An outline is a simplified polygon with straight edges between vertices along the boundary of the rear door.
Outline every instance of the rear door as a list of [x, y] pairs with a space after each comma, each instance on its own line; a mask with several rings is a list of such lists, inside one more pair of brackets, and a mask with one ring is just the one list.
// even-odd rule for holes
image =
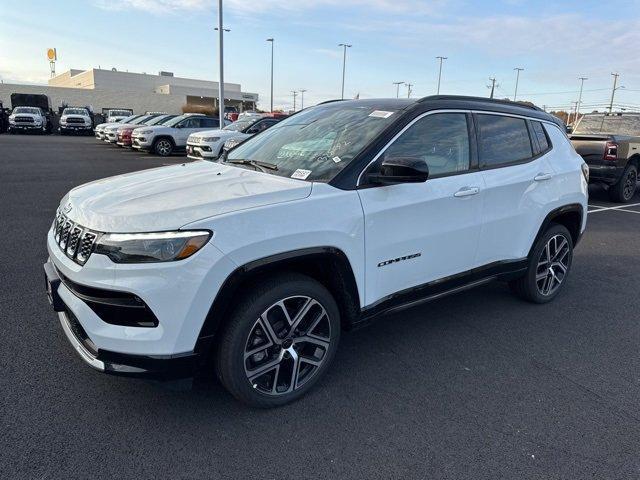
[[501, 261], [521, 259], [527, 256], [533, 240], [531, 233], [539, 228], [541, 214], [556, 195], [554, 188], [554, 180], [555, 172], [547, 157], [547, 151], [541, 151], [531, 124], [526, 118], [504, 114], [475, 112], [474, 117], [477, 134], [479, 163], [483, 176], [486, 190], [484, 200], [483, 223], [478, 250], [478, 263], [484, 265]]
[[430, 112], [419, 117], [404, 129], [380, 154], [373, 167], [381, 162], [385, 156], [411, 156], [423, 158], [429, 166], [430, 176], [426, 182], [362, 188], [358, 189], [365, 217], [366, 289], [366, 303], [371, 304], [400, 291], [471, 269], [476, 265], [476, 251], [480, 233], [483, 193], [482, 173], [477, 170], [473, 152], [474, 144], [470, 141], [471, 117], [466, 111]]

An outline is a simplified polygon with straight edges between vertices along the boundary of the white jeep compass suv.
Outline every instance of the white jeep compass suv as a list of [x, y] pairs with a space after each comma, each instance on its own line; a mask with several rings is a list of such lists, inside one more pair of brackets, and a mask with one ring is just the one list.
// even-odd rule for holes
[[535, 107], [468, 97], [433, 96], [418, 100], [403, 99], [334, 101], [301, 111], [237, 146], [216, 163], [204, 161], [153, 169], [97, 181], [73, 189], [63, 198], [47, 238], [50, 259], [45, 265], [48, 293], [66, 336], [83, 360], [96, 369], [113, 374], [167, 378], [192, 375], [201, 368], [213, 368], [224, 386], [237, 398], [251, 405], [266, 407], [284, 404], [303, 395], [321, 379], [333, 360], [342, 332], [383, 313], [408, 307], [493, 280], [506, 280], [520, 297], [540, 304], [555, 298], [567, 282], [575, 247], [587, 223], [587, 168], [567, 138], [562, 123]]

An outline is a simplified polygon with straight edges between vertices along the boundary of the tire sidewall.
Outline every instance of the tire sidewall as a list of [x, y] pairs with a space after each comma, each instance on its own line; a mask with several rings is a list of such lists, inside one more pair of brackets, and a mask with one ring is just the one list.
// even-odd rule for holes
[[[624, 203], [631, 201], [636, 192], [637, 186], [637, 180], [638, 170], [634, 165], [630, 164], [625, 171], [622, 179], [621, 192], [621, 197]], [[629, 198], [624, 198], [624, 189], [626, 182], [628, 176], [631, 171], [635, 172], [636, 181], [636, 185], [635, 185], [632, 193]]]
[[[570, 233], [567, 228], [562, 225], [557, 224], [553, 224], [538, 241], [530, 256], [528, 269], [526, 275], [527, 286], [534, 298], [532, 299], [537, 303], [546, 303], [552, 300], [562, 291], [566, 284], [571, 272], [573, 257], [573, 241]], [[552, 295], [542, 295], [538, 290], [536, 279], [537, 267], [540, 256], [547, 243], [552, 237], [558, 235], [563, 235], [569, 244], [569, 258], [567, 272], [561, 284]]]
[[[301, 397], [312, 388], [324, 375], [330, 366], [336, 353], [340, 335], [340, 316], [338, 306], [329, 291], [317, 281], [303, 275], [292, 274], [272, 279], [267, 283], [273, 287], [259, 290], [252, 295], [244, 299], [229, 318], [229, 322], [223, 333], [226, 338], [218, 352], [218, 375], [223, 384], [240, 400], [252, 406], [267, 408], [286, 404]], [[244, 352], [247, 339], [256, 319], [268, 308], [281, 299], [298, 295], [304, 295], [313, 298], [323, 306], [329, 316], [331, 327], [330, 346], [326, 354], [327, 356], [317, 372], [300, 388], [288, 394], [272, 396], [256, 391], [247, 379], [244, 367]]]

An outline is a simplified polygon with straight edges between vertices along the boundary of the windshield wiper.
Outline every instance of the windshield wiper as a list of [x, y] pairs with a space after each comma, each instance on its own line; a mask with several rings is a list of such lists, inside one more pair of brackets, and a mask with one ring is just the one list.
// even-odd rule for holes
[[257, 170], [264, 172], [268, 169], [271, 170], [276, 171], [278, 170], [278, 166], [272, 163], [254, 160], [244, 159], [232, 159], [230, 160], [226, 159], [226, 163], [246, 165], [252, 166]]

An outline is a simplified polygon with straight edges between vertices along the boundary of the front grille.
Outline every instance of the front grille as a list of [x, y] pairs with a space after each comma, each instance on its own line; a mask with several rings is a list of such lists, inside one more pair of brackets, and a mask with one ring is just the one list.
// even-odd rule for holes
[[81, 124], [85, 124], [84, 119], [80, 118], [68, 118], [66, 119], [67, 123]]
[[34, 122], [34, 118], [32, 117], [16, 116], [15, 119], [16, 122], [21, 122], [32, 123]]
[[85, 228], [71, 221], [63, 213], [58, 213], [54, 221], [53, 228], [54, 238], [57, 244], [67, 257], [80, 265], [84, 265], [88, 259], [92, 252], [99, 233]]

